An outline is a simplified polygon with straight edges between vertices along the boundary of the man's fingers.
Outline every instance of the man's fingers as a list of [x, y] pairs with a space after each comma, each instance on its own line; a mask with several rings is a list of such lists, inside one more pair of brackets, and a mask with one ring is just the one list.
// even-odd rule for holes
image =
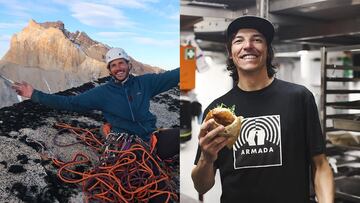
[[207, 148], [208, 151], [211, 151], [211, 153], [218, 154], [219, 151], [224, 148], [227, 144], [229, 139], [227, 137], [219, 136], [217, 137], [208, 144], [206, 148]]
[[228, 141], [228, 138], [224, 137], [224, 140], [216, 145], [215, 147], [214, 145], [214, 151], [215, 149], [216, 153], [218, 152], [227, 145]]
[[206, 137], [211, 140], [215, 138], [220, 132], [224, 131], [225, 127], [224, 129], [224, 126], [221, 125], [219, 126], [207, 133]]
[[214, 119], [211, 119], [207, 121], [202, 124], [200, 129], [199, 138], [204, 137], [208, 132], [210, 128], [214, 123], [215, 122]]
[[205, 146], [212, 147], [210, 146], [217, 143], [212, 143], [217, 140], [214, 138], [217, 138], [218, 134], [224, 130], [224, 127], [221, 125], [216, 128], [208, 132], [205, 136], [201, 137], [199, 137], [199, 142], [201, 146]]
[[210, 139], [211, 138], [215, 137], [218, 133], [223, 131], [224, 130], [224, 126], [221, 125], [216, 128], [212, 129], [214, 127], [215, 121], [214, 119], [209, 119], [209, 120], [202, 124], [201, 127], [199, 135], [199, 140], [202, 137], [211, 135]]
[[21, 88], [22, 84], [23, 83], [15, 82], [14, 82], [12, 86], [12, 88], [17, 89]]
[[18, 90], [22, 89], [21, 88], [21, 86], [14, 85], [10, 87], [13, 89]]
[[14, 82], [14, 84], [10, 87], [15, 90], [15, 91], [18, 95], [22, 95], [23, 94], [23, 90], [24, 86], [23, 84], [18, 82]]
[[15, 82], [14, 81], [14, 85], [17, 86], [21, 86], [22, 84], [23, 83]]

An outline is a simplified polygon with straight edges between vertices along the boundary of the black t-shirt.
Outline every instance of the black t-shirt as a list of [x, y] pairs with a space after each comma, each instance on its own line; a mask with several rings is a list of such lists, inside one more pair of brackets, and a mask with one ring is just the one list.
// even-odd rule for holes
[[[315, 101], [311, 92], [302, 86], [275, 79], [270, 85], [260, 90], [247, 92], [235, 87], [223, 96], [213, 101], [205, 111], [204, 116], [210, 110], [223, 103], [229, 107], [235, 105], [235, 114], [244, 117], [240, 134], [236, 142], [231, 150], [225, 147], [219, 152], [215, 165], [220, 171], [222, 188], [221, 203], [239, 202], [244, 203], [302, 203], [309, 202], [309, 166], [312, 156], [324, 153], [325, 149], [325, 144], [320, 125]], [[199, 147], [195, 163], [196, 165], [201, 154]]]

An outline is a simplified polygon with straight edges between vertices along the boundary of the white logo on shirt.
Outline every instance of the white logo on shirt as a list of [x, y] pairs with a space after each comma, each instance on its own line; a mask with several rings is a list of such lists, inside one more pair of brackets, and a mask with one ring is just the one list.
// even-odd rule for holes
[[280, 115], [269, 115], [271, 116], [266, 116], [247, 118], [243, 119], [240, 135], [235, 143], [233, 147], [234, 163], [234, 169], [264, 167], [277, 166], [282, 165], [281, 146], [281, 140]]

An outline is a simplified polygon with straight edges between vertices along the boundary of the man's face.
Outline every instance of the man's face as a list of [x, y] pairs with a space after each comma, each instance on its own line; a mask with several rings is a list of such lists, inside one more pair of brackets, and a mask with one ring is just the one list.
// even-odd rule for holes
[[266, 70], [267, 46], [266, 40], [261, 33], [254, 29], [239, 29], [239, 30], [232, 41], [231, 48], [231, 58], [236, 66], [239, 72], [248, 73], [252, 73], [257, 72], [261, 70]]
[[122, 59], [116, 59], [110, 62], [109, 68], [111, 75], [113, 75], [115, 77], [120, 81], [122, 81], [128, 77], [130, 70], [129, 64], [126, 60], [121, 58]]

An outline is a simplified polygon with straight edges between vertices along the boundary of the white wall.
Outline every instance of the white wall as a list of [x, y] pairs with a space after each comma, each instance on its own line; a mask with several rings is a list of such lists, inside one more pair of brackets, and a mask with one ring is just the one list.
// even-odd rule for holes
[[320, 59], [320, 51], [308, 51], [306, 52], [299, 53], [299, 58], [294, 58], [285, 62], [280, 61], [276, 76], [278, 78], [290, 82], [297, 84], [303, 85], [311, 91], [315, 97], [316, 102], [319, 107], [320, 102], [321, 88], [321, 65], [320, 61], [313, 60], [317, 58]]

